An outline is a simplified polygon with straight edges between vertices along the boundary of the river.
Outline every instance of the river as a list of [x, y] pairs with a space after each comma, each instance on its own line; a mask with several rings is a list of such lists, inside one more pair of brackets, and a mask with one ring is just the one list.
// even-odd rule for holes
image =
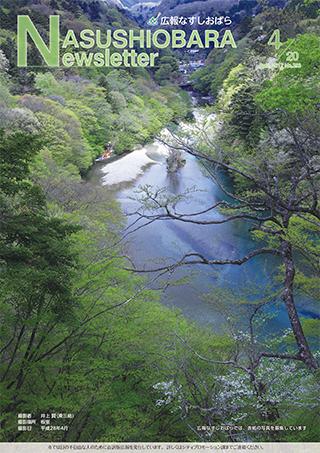
[[[230, 265], [217, 267], [197, 266], [180, 268], [171, 277], [171, 283], [162, 293], [161, 302], [169, 307], [181, 310], [184, 315], [200, 324], [209, 326], [218, 332], [223, 330], [227, 318], [236, 319], [241, 323], [248, 319], [246, 315], [254, 303], [267, 296], [272, 286], [272, 278], [277, 270], [278, 258], [269, 256], [260, 256], [241, 266]], [[185, 154], [186, 165], [175, 173], [168, 173], [165, 160], [168, 152], [166, 146], [156, 141], [107, 164], [96, 164], [91, 172], [90, 179], [103, 185], [108, 194], [116, 198], [121, 205], [122, 211], [127, 214], [135, 211], [141, 205], [136, 199], [141, 186], [149, 185], [156, 187], [166, 187], [172, 194], [177, 195], [193, 187], [198, 189], [179, 204], [179, 212], [191, 213], [205, 209], [220, 200], [225, 199], [225, 195], [195, 157]], [[152, 268], [169, 261], [177, 260], [186, 253], [193, 251], [198, 252], [209, 258], [232, 258], [241, 257], [258, 246], [249, 235], [249, 224], [239, 221], [207, 226], [184, 223], [170, 220], [156, 222], [129, 235], [126, 239], [126, 251], [137, 267]], [[274, 334], [289, 326], [288, 316], [279, 297], [266, 309], [267, 319], [264, 329]], [[306, 317], [318, 317], [312, 300], [296, 297], [300, 314]], [[207, 219], [224, 217], [218, 210], [207, 214]], [[128, 224], [134, 221], [135, 216], [128, 216]], [[196, 109], [196, 118], [200, 117], [201, 110]]]

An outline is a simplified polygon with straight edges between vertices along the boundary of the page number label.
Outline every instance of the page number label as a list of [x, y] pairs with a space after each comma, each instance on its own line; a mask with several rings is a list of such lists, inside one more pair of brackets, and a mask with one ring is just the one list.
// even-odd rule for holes
[[269, 39], [267, 44], [270, 46], [274, 46], [276, 50], [279, 50], [282, 44], [281, 41], [280, 29], [277, 29], [273, 31]]

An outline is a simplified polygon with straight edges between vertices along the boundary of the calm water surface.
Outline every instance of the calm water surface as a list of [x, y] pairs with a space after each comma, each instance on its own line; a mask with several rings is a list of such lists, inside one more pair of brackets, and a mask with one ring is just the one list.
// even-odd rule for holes
[[[192, 266], [181, 268], [172, 276], [172, 284], [162, 293], [162, 302], [167, 306], [179, 309], [187, 317], [201, 324], [212, 326], [216, 331], [220, 331], [227, 317], [232, 317], [236, 312], [240, 319], [246, 319], [245, 313], [250, 310], [250, 306], [238, 302], [245, 299], [253, 301], [262, 299], [270, 288], [272, 276], [276, 273], [277, 258], [269, 256], [255, 258], [242, 266]], [[189, 194], [186, 200], [178, 204], [177, 211], [187, 213], [200, 211], [226, 197], [195, 157], [186, 155], [186, 165], [173, 175], [167, 172], [165, 161], [166, 149], [162, 144], [156, 142], [109, 164], [97, 164], [92, 171], [91, 179], [100, 184], [120, 202], [124, 213], [134, 212], [140, 205], [136, 199], [142, 186], [149, 185], [156, 187], [165, 187], [173, 194], [180, 194], [193, 187], [197, 188], [196, 192]], [[252, 239], [248, 231], [249, 225], [244, 222], [231, 222], [220, 225], [202, 226], [169, 220], [156, 222], [137, 231], [127, 237], [127, 252], [138, 268], [152, 268], [176, 260], [188, 252], [198, 252], [209, 258], [238, 258], [259, 246]], [[279, 313], [267, 323], [267, 331], [276, 332], [290, 325], [285, 309], [280, 305]], [[297, 297], [300, 314], [307, 317], [318, 317], [315, 308], [315, 302]], [[207, 219], [217, 219], [224, 216], [217, 210], [207, 215]], [[275, 306], [271, 305], [267, 310], [269, 314], [275, 313]], [[135, 217], [129, 216], [128, 225]]]

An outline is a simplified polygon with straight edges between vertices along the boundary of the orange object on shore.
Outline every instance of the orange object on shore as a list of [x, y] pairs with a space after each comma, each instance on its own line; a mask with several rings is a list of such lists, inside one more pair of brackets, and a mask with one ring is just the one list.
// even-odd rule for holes
[[112, 151], [104, 151], [104, 153], [102, 155], [103, 158], [106, 159], [110, 158], [112, 154]]
[[113, 152], [112, 148], [112, 144], [110, 142], [106, 144], [105, 143], [105, 148], [103, 153], [102, 156], [103, 158], [107, 158], [111, 157], [111, 156]]
[[113, 144], [109, 143], [105, 145], [104, 151], [99, 158], [96, 159], [96, 162], [99, 162], [104, 161], [108, 159], [112, 156], [113, 152], [112, 145]]

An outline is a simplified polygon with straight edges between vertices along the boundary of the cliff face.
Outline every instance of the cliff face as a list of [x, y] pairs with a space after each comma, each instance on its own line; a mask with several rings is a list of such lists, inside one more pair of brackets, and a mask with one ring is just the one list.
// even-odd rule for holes
[[[228, 13], [232, 7], [237, 7], [239, 3], [239, 0], [168, 0], [103, 0], [103, 1], [126, 11], [129, 16], [136, 17], [140, 22], [146, 20], [149, 16], [156, 15], [160, 12], [162, 16], [186, 16], [211, 15], [221, 13]], [[247, 3], [256, 3], [255, 0], [248, 0]]]
[[141, 2], [138, 0], [101, 0], [104, 2], [108, 4], [116, 6], [120, 8], [127, 9], [128, 9]]
[[238, 4], [240, 0], [199, 0], [195, 1], [181, 0], [173, 0], [165, 1], [163, 0], [159, 8], [162, 13], [168, 15], [187, 15], [194, 14], [196, 15], [200, 13], [209, 14], [213, 12], [224, 12], [229, 11], [231, 7]]

